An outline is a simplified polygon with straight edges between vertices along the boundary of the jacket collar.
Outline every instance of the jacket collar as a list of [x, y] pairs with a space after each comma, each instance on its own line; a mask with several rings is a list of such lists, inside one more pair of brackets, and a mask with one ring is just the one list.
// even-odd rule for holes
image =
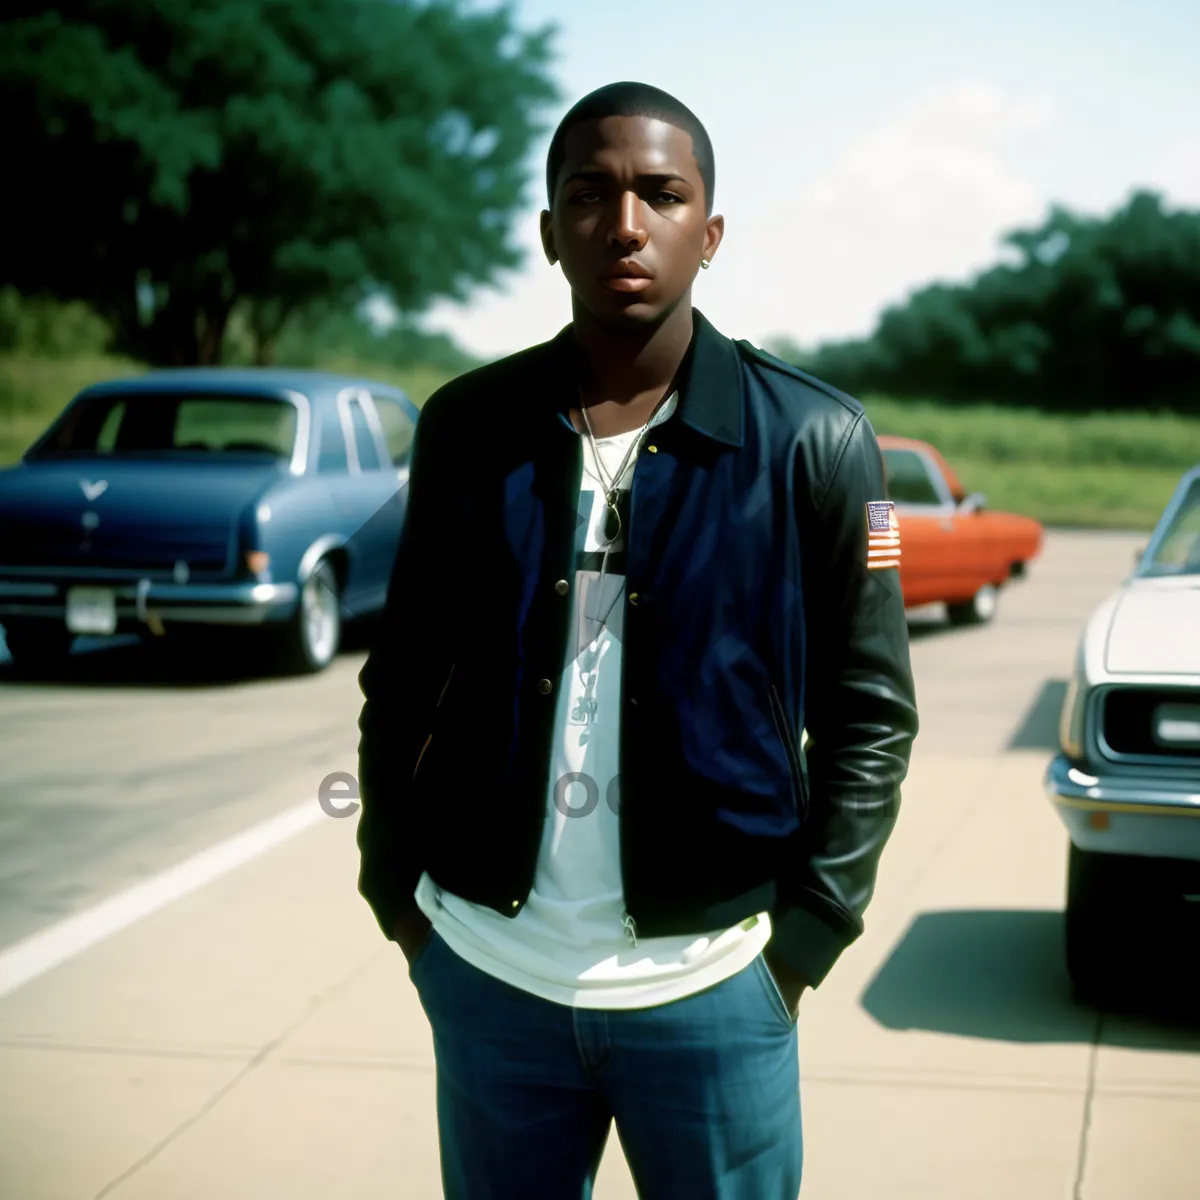
[[[679, 401], [675, 418], [707, 438], [726, 445], [740, 447], [744, 438], [743, 379], [740, 357], [733, 341], [720, 333], [698, 309], [693, 308], [693, 337], [682, 366], [679, 388]], [[553, 374], [564, 380], [573, 376], [574, 345], [571, 325], [567, 325], [546, 345], [554, 361]], [[567, 410], [576, 400], [574, 388], [555, 387], [558, 411], [562, 420], [571, 428]]]

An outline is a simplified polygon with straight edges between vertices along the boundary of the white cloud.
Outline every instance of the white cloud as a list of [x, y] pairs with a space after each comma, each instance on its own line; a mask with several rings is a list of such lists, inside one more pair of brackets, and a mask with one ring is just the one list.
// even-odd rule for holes
[[[850, 146], [819, 179], [805, 181], [800, 160], [790, 185], [772, 172], [769, 192], [758, 181], [726, 171], [722, 206], [727, 218], [727, 234], [712, 270], [698, 277], [694, 301], [726, 334], [758, 341], [781, 332], [804, 342], [869, 332], [883, 306], [932, 278], [960, 278], [997, 260], [999, 235], [1011, 226], [1040, 219], [1048, 197], [1007, 162], [1013, 146], [1045, 128], [1055, 112], [1047, 98], [1010, 95], [985, 82], [963, 81], [929, 90], [887, 114], [859, 144]], [[484, 354], [506, 353], [551, 335], [570, 319], [569, 295], [562, 276], [541, 258], [535, 212], [523, 219], [522, 240], [531, 250], [530, 263], [505, 295], [485, 294], [465, 309], [440, 305], [427, 323], [451, 332], [462, 344]]]
[[1041, 131], [1054, 112], [1048, 100], [1011, 97], [984, 83], [966, 82], [933, 90], [887, 117], [862, 143], [849, 149], [826, 176], [812, 185], [791, 206], [777, 205], [754, 230], [746, 258], [756, 266], [767, 259], [767, 243], [774, 243], [775, 270], [795, 278], [791, 312], [754, 314], [760, 330], [788, 333], [804, 341], [869, 332], [883, 306], [901, 298], [907, 290], [936, 278], [962, 278], [998, 259], [998, 237], [1012, 226], [1039, 219], [1047, 201], [1040, 189], [1010, 168], [1005, 155], [1019, 138]]

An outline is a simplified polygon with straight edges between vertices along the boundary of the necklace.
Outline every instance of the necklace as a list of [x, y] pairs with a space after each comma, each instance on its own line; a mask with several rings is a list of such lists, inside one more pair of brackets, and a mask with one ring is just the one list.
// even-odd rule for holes
[[[604, 522], [603, 556], [596, 585], [598, 598], [602, 597], [610, 551], [623, 532], [623, 523], [619, 512], [620, 485], [631, 463], [635, 451], [661, 406], [657, 406], [631, 441], [614, 475], [608, 478], [586, 407], [581, 398], [580, 408], [599, 480], [604, 490], [605, 515]], [[608, 619], [624, 591], [623, 582], [603, 615], [591, 618], [597, 622], [597, 637], [607, 626]]]
[[[618, 508], [618, 494], [619, 486], [630, 464], [633, 454], [658, 411], [658, 405], [630, 443], [616, 472], [611, 479], [606, 479], [605, 469], [586, 407], [581, 404], [581, 410], [600, 481], [605, 491], [606, 520], [605, 525], [606, 541], [610, 544], [620, 536], [623, 527]], [[616, 523], [612, 533], [607, 532]]]

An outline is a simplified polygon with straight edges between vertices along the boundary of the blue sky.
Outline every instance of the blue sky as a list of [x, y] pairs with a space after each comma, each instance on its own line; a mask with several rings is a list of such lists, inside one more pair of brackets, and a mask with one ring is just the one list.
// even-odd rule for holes
[[[726, 217], [726, 238], [712, 268], [697, 280], [693, 300], [726, 334], [758, 342], [783, 333], [804, 344], [870, 332], [883, 308], [931, 279], [961, 279], [997, 260], [1004, 230], [1039, 221], [1052, 201], [1095, 214], [1110, 211], [1136, 186], [1158, 187], [1174, 205], [1200, 206], [1200, 0], [1007, 0], [1003, 4], [939, 0], [806, 2], [685, 0], [518, 0], [513, 7], [523, 28], [557, 23], [555, 75], [565, 98], [553, 121], [586, 91], [616, 79], [641, 79], [669, 90], [696, 111], [713, 139], [717, 168], [716, 209]], [[534, 148], [529, 202], [518, 219], [519, 241], [530, 250], [524, 267], [462, 306], [439, 304], [425, 321], [481, 355], [501, 355], [553, 335], [570, 317], [568, 285], [539, 255], [536, 217], [544, 202], [539, 184], [547, 137]]]

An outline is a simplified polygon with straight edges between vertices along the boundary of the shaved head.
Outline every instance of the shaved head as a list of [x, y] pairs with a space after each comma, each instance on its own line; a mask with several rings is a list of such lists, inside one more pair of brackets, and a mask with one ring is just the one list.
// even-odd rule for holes
[[546, 176], [548, 203], [552, 208], [559, 174], [564, 162], [566, 138], [571, 129], [584, 122], [612, 117], [645, 117], [660, 120], [686, 132], [691, 139], [693, 153], [705, 189], [705, 212], [712, 214], [715, 174], [713, 151], [707, 132], [694, 113], [671, 95], [651, 85], [628, 81], [610, 84], [594, 91], [577, 102], [562, 119], [554, 134], [548, 151]]

